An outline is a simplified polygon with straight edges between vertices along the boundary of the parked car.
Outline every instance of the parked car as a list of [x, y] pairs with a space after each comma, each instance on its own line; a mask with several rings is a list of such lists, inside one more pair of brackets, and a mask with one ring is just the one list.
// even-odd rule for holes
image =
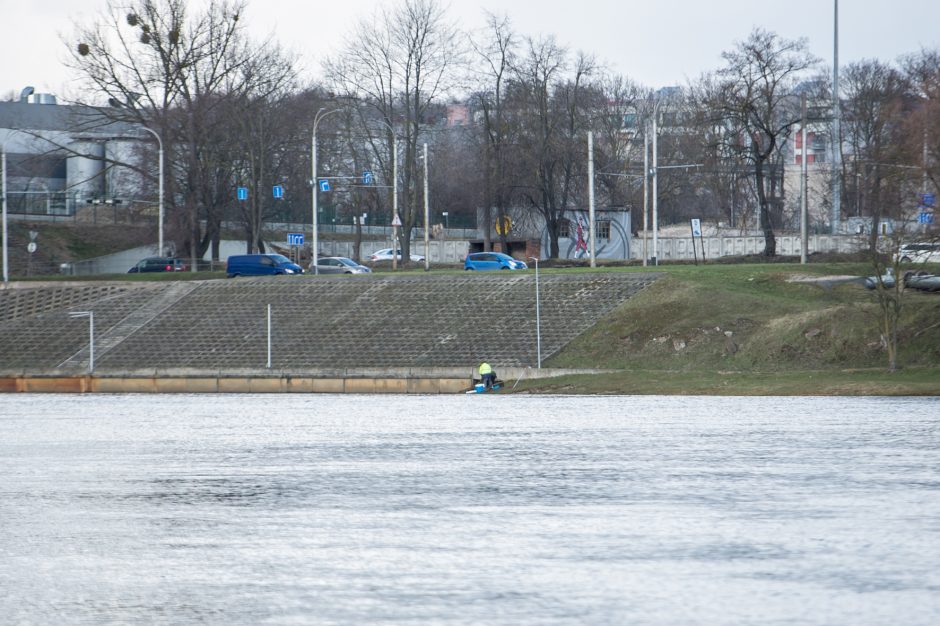
[[465, 259], [464, 270], [524, 270], [528, 268], [527, 263], [515, 259], [507, 254], [495, 252], [481, 252], [468, 254]]
[[908, 263], [929, 263], [940, 262], [940, 243], [920, 242], [922, 243], [911, 243], [902, 245], [898, 252], [898, 256], [901, 262]]
[[173, 257], [148, 257], [140, 261], [135, 265], [129, 269], [127, 273], [165, 272], [185, 271], [189, 268], [181, 259]]
[[[385, 261], [393, 261], [392, 248], [378, 250], [370, 256], [370, 262]], [[414, 262], [423, 262], [426, 258], [422, 255], [412, 253], [410, 256], [410, 260]], [[399, 249], [394, 252], [400, 262], [403, 258], [402, 251]]]
[[940, 291], [940, 275], [936, 275], [921, 271], [916, 272], [909, 272], [904, 275], [904, 282], [906, 287], [923, 291], [928, 291], [933, 292]]
[[[887, 268], [885, 274], [881, 276], [881, 281], [886, 289], [892, 289], [895, 285], [895, 277], [891, 268]], [[863, 283], [866, 288], [874, 290], [878, 287], [878, 277], [874, 276], [866, 277]]]
[[228, 277], [302, 274], [304, 269], [281, 254], [249, 254], [247, 255], [233, 255], [228, 257], [226, 270]]
[[317, 260], [316, 268], [310, 268], [308, 272], [313, 272], [323, 274], [354, 274], [371, 273], [371, 269], [357, 263], [352, 259], [345, 257], [324, 257]]

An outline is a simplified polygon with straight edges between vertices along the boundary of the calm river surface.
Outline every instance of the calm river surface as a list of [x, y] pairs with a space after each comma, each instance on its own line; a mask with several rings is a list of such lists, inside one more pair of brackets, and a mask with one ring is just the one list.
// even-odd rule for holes
[[0, 394], [0, 622], [16, 624], [184, 623], [269, 624], [879, 624], [934, 625], [940, 623], [940, 398], [770, 398], [254, 395], [32, 395]]

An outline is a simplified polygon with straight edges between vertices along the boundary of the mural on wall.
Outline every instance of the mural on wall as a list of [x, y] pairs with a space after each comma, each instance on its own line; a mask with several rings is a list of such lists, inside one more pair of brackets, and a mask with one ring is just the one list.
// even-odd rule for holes
[[[596, 258], [629, 260], [631, 252], [630, 240], [631, 226], [629, 211], [600, 210], [595, 213]], [[570, 211], [565, 214], [568, 224], [567, 237], [559, 237], [559, 249], [561, 258], [581, 259], [590, 257], [589, 238], [589, 216], [587, 211]], [[550, 239], [546, 228], [542, 230], [542, 250], [549, 250]]]

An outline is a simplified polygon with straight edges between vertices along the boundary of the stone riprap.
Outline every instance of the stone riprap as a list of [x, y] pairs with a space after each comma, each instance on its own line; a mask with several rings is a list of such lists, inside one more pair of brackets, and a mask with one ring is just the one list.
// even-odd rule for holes
[[[535, 279], [532, 271], [520, 273], [282, 277], [163, 283], [95, 283], [62, 287], [48, 285], [24, 286], [0, 291], [0, 371], [8, 373], [79, 373], [88, 366], [88, 319], [71, 319], [67, 312], [81, 309], [95, 311], [95, 372], [180, 369], [218, 371], [265, 368], [267, 359], [267, 304], [272, 305], [272, 369], [284, 372], [330, 369], [418, 367], [467, 367], [486, 359], [498, 367], [533, 367], [537, 361]], [[596, 272], [540, 275], [541, 348], [544, 361], [656, 278], [654, 274]]]

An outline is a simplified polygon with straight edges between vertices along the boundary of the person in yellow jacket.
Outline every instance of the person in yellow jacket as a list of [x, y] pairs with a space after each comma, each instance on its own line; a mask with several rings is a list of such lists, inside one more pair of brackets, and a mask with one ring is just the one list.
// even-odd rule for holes
[[491, 389], [496, 379], [496, 375], [494, 369], [485, 361], [479, 365], [479, 372], [485, 389]]

